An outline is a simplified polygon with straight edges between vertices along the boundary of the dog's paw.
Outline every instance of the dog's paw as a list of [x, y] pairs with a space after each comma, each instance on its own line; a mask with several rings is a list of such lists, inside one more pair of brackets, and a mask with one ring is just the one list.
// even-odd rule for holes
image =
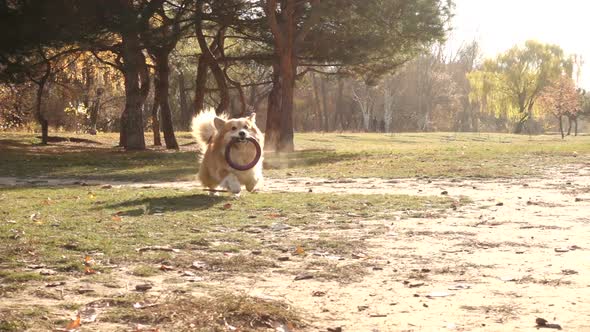
[[241, 197], [241, 193], [239, 192], [237, 193], [233, 193], [231, 196], [232, 198], [237, 200], [238, 199]]

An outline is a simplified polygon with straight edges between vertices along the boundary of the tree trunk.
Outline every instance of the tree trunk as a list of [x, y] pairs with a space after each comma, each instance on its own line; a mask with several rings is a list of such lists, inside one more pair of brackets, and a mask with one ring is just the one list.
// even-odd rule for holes
[[563, 125], [562, 120], [562, 116], [557, 116], [557, 119], [559, 123], [559, 128], [562, 139], [566, 138], [565, 137]]
[[313, 94], [313, 107], [315, 115], [317, 120], [314, 126], [315, 130], [320, 131], [324, 131], [323, 124], [321, 106], [320, 94], [318, 86], [317, 79], [315, 73], [311, 73], [312, 88]]
[[186, 91], [186, 86], [184, 72], [179, 71], [178, 76], [178, 84], [180, 109], [181, 129], [184, 130], [189, 130], [191, 119], [194, 114], [191, 109], [189, 105], [189, 97]]
[[341, 130], [345, 130], [343, 113], [344, 111], [344, 96], [343, 98], [344, 90], [344, 81], [340, 76], [338, 79], [337, 87], [337, 91], [336, 108], [334, 114], [334, 127], [337, 128], [339, 123], [340, 125]]
[[525, 113], [517, 123], [514, 132], [516, 134], [522, 134], [524, 130], [526, 122], [527, 122], [529, 117], [528, 113]]
[[323, 131], [330, 131], [329, 123], [328, 108], [328, 97], [329, 99], [328, 92], [327, 92], [325, 79], [324, 79], [320, 77], [320, 87], [322, 102], [322, 123]]
[[90, 108], [90, 128], [89, 132], [92, 136], [97, 134], [97, 126], [98, 114], [100, 110], [100, 103], [103, 92], [103, 88], [98, 88], [96, 91], [96, 97], [92, 104]]
[[201, 112], [204, 108], [204, 104], [208, 72], [209, 68], [207, 61], [208, 61], [206, 57], [202, 54], [199, 58], [197, 69], [197, 72], [195, 86], [195, 96], [194, 103], [195, 113]]
[[154, 93], [154, 97], [151, 114], [152, 123], [153, 141], [154, 146], [161, 146], [160, 127], [159, 113], [160, 103], [158, 99], [159, 97], [157, 93]]
[[142, 69], [142, 65], [145, 66], [145, 57], [143, 56], [138, 34], [133, 32], [125, 31], [122, 35], [122, 50], [124, 62], [123, 68], [124, 70], [125, 92], [126, 100], [125, 107], [121, 119], [121, 127], [120, 144], [128, 150], [145, 150], [145, 140], [144, 136], [142, 107], [145, 100], [144, 94], [145, 86], [141, 85], [140, 77]]
[[568, 122], [567, 136], [570, 136], [571, 135], [571, 131], [573, 122], [573, 120], [571, 116], [567, 116]]
[[170, 72], [169, 65], [169, 55], [168, 50], [165, 49], [155, 53], [156, 73], [155, 87], [154, 94], [158, 96], [157, 100], [159, 104], [162, 126], [162, 130], [164, 134], [164, 138], [167, 149], [178, 149], [179, 147], [174, 132], [171, 111], [169, 103], [169, 76]]
[[44, 116], [42, 110], [42, 104], [43, 92], [45, 85], [46, 79], [42, 79], [42, 80], [38, 86], [36, 101], [36, 116], [38, 121], [41, 126], [42, 134], [42, 140], [41, 144], [45, 145], [48, 144], [48, 120]]
[[125, 108], [122, 113], [120, 119], [119, 135], [119, 142], [118, 146], [123, 148], [126, 147], [127, 137], [127, 114], [126, 109], [126, 105]]
[[477, 109], [471, 105], [470, 108], [471, 127], [471, 131], [474, 132], [479, 132], [479, 113]]
[[[230, 100], [229, 90], [225, 78], [225, 76], [212, 50], [207, 43], [206, 39], [203, 32], [202, 20], [204, 1], [202, 0], [197, 0], [197, 10], [195, 14], [195, 30], [198, 43], [202, 53], [200, 57], [204, 57], [206, 62], [212, 73], [216, 82], [220, 95], [220, 101], [215, 113], [220, 114], [227, 111], [229, 106]], [[222, 51], [223, 45], [219, 44], [223, 41], [224, 30], [218, 31], [218, 37], [215, 43], [218, 51]]]
[[279, 143], [281, 136], [280, 120], [281, 94], [281, 84], [278, 65], [274, 63], [273, 68], [273, 85], [268, 97], [267, 114], [265, 136], [265, 150], [274, 151], [278, 150]]
[[578, 118], [576, 118], [578, 117], [574, 118], [574, 134], [577, 138], [578, 134]]
[[295, 74], [296, 68], [293, 50], [289, 47], [281, 58], [280, 65], [281, 81], [282, 81], [280, 86], [281, 90], [280, 124], [280, 137], [278, 141], [277, 150], [284, 152], [290, 152], [294, 151], [294, 137], [293, 116], [294, 102]]
[[36, 102], [35, 106], [36, 110], [36, 117], [41, 127], [42, 135], [41, 133], [42, 140], [41, 144], [46, 145], [48, 144], [48, 121], [45, 117], [43, 113], [42, 106], [43, 95], [45, 87], [51, 73], [51, 66], [49, 62], [47, 62], [46, 65], [47, 66], [46, 71], [44, 75], [37, 83], [38, 87], [36, 97]]

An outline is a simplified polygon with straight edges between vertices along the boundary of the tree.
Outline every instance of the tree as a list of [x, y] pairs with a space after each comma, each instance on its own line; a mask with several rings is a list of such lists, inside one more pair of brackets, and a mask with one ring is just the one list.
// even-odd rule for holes
[[580, 96], [571, 77], [563, 75], [562, 76], [544, 89], [539, 99], [543, 109], [553, 115], [558, 122], [558, 126], [563, 140], [565, 136], [563, 126], [563, 116], [568, 117], [576, 114], [581, 111]]
[[480, 103], [482, 107], [497, 114], [503, 113], [516, 121], [514, 133], [522, 133], [528, 121], [532, 120], [535, 105], [543, 90], [562, 75], [566, 74], [571, 77], [572, 67], [572, 61], [564, 55], [563, 51], [559, 46], [539, 43], [535, 41], [527, 41], [523, 47], [516, 46], [494, 59], [489, 59], [485, 61], [481, 69], [470, 73], [468, 77], [472, 88], [471, 99]]
[[273, 88], [269, 96], [265, 143], [265, 147], [272, 150], [287, 151], [293, 150], [293, 102], [295, 83], [299, 75], [297, 71], [298, 66], [313, 67], [317, 66], [339, 68], [343, 71], [363, 76], [373, 86], [380, 76], [397, 68], [412, 58], [432, 42], [442, 39], [446, 30], [445, 24], [450, 16], [451, 1], [428, 0], [424, 1], [394, 0], [309, 0], [305, 1], [289, 0], [268, 0], [261, 3], [271, 32], [274, 54], [272, 66], [273, 70]]
[[171, 8], [167, 8], [163, 2], [156, 11], [159, 24], [150, 28], [151, 29], [142, 32], [141, 37], [155, 65], [154, 88], [154, 102], [152, 111], [152, 115], [154, 138], [154, 145], [161, 145], [159, 135], [159, 130], [158, 109], [161, 116], [165, 143], [167, 149], [178, 149], [179, 147], [174, 133], [172, 117], [169, 100], [170, 74], [170, 66], [169, 61], [171, 52], [173, 51], [181, 37], [182, 29], [180, 21], [187, 10], [186, 5], [184, 1]]

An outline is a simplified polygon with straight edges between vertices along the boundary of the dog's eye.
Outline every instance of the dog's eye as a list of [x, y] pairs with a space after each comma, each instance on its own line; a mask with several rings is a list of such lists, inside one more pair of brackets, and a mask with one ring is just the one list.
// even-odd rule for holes
[[248, 126], [247, 125], [242, 128], [247, 130], [248, 128]]
[[238, 130], [236, 129], [238, 128], [234, 126], [233, 128], [232, 126], [232, 131]]

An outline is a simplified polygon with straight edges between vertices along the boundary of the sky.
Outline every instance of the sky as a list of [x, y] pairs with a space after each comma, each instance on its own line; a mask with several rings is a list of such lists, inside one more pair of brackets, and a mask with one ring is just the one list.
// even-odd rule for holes
[[525, 40], [533, 39], [542, 42], [560, 45], [567, 54], [580, 54], [585, 61], [579, 85], [590, 91], [590, 31], [588, 25], [590, 14], [590, 0], [455, 0], [456, 5], [452, 31], [449, 40], [449, 48], [458, 49], [462, 43], [471, 41], [475, 39], [480, 43], [484, 57], [493, 57], [517, 44], [524, 44]]

